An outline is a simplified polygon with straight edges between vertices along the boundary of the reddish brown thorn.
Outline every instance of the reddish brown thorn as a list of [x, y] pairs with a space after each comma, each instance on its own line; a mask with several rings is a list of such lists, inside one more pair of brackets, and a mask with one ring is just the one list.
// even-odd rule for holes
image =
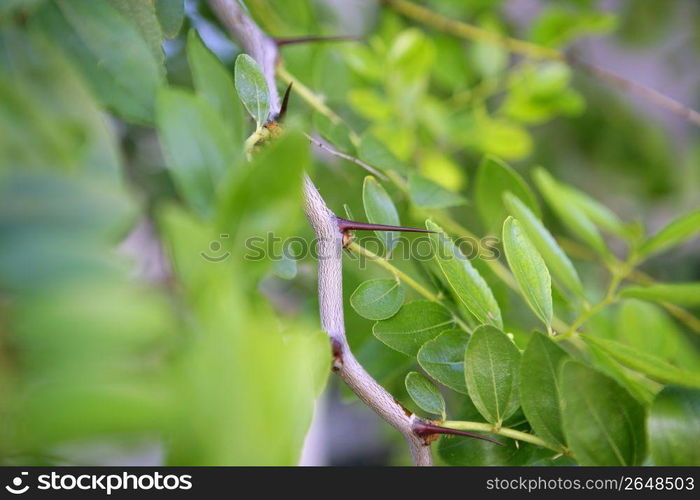
[[351, 221], [342, 218], [336, 217], [336, 222], [341, 233], [351, 230], [361, 230], [384, 231], [397, 231], [408, 232], [431, 233], [435, 232], [424, 229], [405, 227], [386, 225], [366, 223]]
[[505, 446], [505, 444], [493, 438], [484, 435], [453, 429], [442, 427], [417, 418], [412, 425], [413, 433], [429, 441], [431, 436], [442, 434], [464, 436], [491, 442], [501, 446]]
[[281, 38], [275, 39], [275, 43], [280, 47], [286, 45], [306, 43], [341, 41], [358, 41], [362, 39], [362, 37], [353, 35], [339, 35], [337, 36], [311, 36], [301, 37]]
[[291, 91], [294, 82], [290, 82], [285, 92], [282, 102], [279, 114], [278, 113], [277, 121], [281, 122], [284, 118], [286, 114], [289, 100]]

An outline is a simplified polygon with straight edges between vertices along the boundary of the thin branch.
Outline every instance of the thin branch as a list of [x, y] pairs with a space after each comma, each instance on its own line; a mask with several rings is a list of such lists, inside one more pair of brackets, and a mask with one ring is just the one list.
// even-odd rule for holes
[[569, 450], [554, 447], [535, 435], [509, 428], [503, 427], [495, 427], [491, 424], [481, 422], [463, 421], [446, 421], [442, 423], [444, 427], [466, 431], [472, 431], [494, 433], [502, 436], [521, 441], [526, 442], [549, 449], [561, 454], [570, 455]]
[[425, 25], [461, 38], [494, 44], [514, 53], [532, 58], [558, 61], [566, 63], [570, 66], [621, 89], [637, 94], [646, 100], [675, 114], [700, 127], [700, 116], [699, 112], [654, 89], [628, 79], [612, 71], [601, 68], [558, 50], [502, 35], [464, 22], [444, 17], [426, 8], [405, 0], [380, 0], [400, 13]]
[[305, 213], [316, 235], [318, 260], [318, 286], [320, 314], [322, 327], [330, 336], [333, 349], [333, 369], [348, 385], [362, 401], [405, 436], [409, 444], [414, 463], [418, 465], [433, 465], [429, 441], [413, 432], [413, 414], [404, 408], [380, 385], [364, 369], [351, 352], [345, 333], [343, 305], [342, 268], [343, 235], [338, 227], [336, 217], [328, 207], [309, 177], [305, 175]]
[[357, 158], [338, 151], [331, 146], [321, 141], [317, 140], [308, 134], [304, 134], [313, 145], [323, 150], [332, 155], [353, 163], [357, 165], [381, 179], [387, 181], [387, 177], [382, 173], [365, 162]]
[[[333, 359], [333, 369], [346, 383], [362, 401], [405, 436], [415, 465], [433, 465], [430, 443], [438, 432], [438, 425], [432, 435], [414, 431], [414, 427], [424, 421], [406, 409], [365, 370], [351, 352], [345, 333], [343, 305], [342, 271], [343, 233], [339, 227], [337, 218], [328, 207], [309, 177], [304, 175], [305, 213], [315, 233], [318, 244], [318, 287], [321, 324], [330, 337]], [[281, 107], [279, 96], [275, 83], [275, 67], [279, 57], [277, 46], [273, 39], [264, 34], [235, 0], [208, 0], [213, 10], [225, 26], [262, 68], [269, 86], [272, 106], [272, 116], [278, 115]], [[298, 93], [306, 88], [292, 78], [287, 83], [293, 83]]]

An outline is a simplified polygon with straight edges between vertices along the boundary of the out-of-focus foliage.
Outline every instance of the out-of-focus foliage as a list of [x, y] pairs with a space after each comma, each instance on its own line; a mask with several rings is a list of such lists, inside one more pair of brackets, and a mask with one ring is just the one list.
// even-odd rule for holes
[[[697, 130], [676, 137], [601, 82], [590, 79], [563, 62], [518, 56], [487, 39], [467, 40], [428, 28], [386, 6], [306, 0], [246, 0], [251, 16], [273, 37], [364, 32], [364, 41], [282, 46], [284, 70], [296, 79], [281, 136], [261, 137], [270, 114], [269, 91], [256, 63], [226, 40], [225, 31], [203, 0], [157, 0], [9, 0], [0, 5], [0, 405], [2, 458], [7, 464], [81, 460], [75, 450], [94, 441], [131, 445], [147, 441], [171, 464], [295, 464], [330, 367], [328, 340], [319, 330], [313, 253], [297, 249], [278, 256], [283, 237], [309, 242], [311, 234], [302, 216], [301, 179], [306, 170], [338, 216], [385, 224], [427, 227], [433, 235], [403, 238], [382, 231], [356, 242], [373, 250], [382, 268], [349, 251], [345, 263], [346, 327], [351, 345], [365, 368], [409, 409], [483, 430], [514, 432], [498, 437], [506, 446], [455, 437], [441, 439], [434, 450], [444, 463], [458, 465], [640, 465], [697, 465], [699, 357], [698, 287]], [[419, 3], [440, 14], [492, 32], [575, 53], [584, 39], [606, 37], [650, 51], [682, 7], [660, 8], [655, 0], [626, 0], [617, 12], [603, 11], [597, 1], [547, 2], [521, 20], [510, 1], [431, 0]], [[355, 164], [312, 152], [303, 132], [321, 138], [336, 150], [367, 163], [381, 174], [368, 177]], [[395, 463], [407, 461], [403, 440], [394, 435]], [[691, 4], [682, 12], [689, 23], [700, 21], [700, 9]]]

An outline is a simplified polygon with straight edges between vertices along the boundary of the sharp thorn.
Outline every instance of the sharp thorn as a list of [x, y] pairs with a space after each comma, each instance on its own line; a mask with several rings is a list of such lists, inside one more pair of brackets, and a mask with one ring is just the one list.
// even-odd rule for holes
[[436, 434], [456, 435], [478, 439], [490, 442], [501, 446], [505, 446], [505, 444], [491, 437], [483, 435], [460, 430], [443, 427], [425, 422], [424, 420], [413, 424], [413, 430], [417, 435], [426, 436]]
[[336, 220], [340, 232], [345, 232], [351, 230], [385, 231], [417, 232], [422, 233], [434, 233], [434, 231], [424, 229], [377, 224], [365, 223], [352, 221], [337, 217]]
[[275, 42], [278, 47], [289, 45], [305, 43], [325, 42], [340, 41], [358, 41], [362, 39], [362, 37], [353, 35], [339, 35], [337, 36], [310, 36], [302, 37], [280, 38], [275, 39]]
[[290, 82], [285, 92], [282, 102], [279, 114], [278, 115], [278, 121], [281, 122], [284, 118], [286, 114], [289, 100], [291, 91], [294, 82]]

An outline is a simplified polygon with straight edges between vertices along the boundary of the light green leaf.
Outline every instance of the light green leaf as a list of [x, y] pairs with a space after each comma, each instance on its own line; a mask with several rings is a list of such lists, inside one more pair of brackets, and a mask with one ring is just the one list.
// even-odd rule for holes
[[563, 427], [567, 442], [577, 460], [581, 465], [614, 466], [640, 465], [646, 456], [645, 408], [612, 379], [578, 362], [567, 361], [562, 364], [560, 377], [561, 383], [561, 403]]
[[365, 132], [361, 137], [358, 152], [359, 158], [369, 164], [386, 172], [392, 170], [402, 173], [406, 172], [407, 168], [405, 164], [400, 161], [382, 142], [369, 132]]
[[563, 361], [570, 358], [568, 354], [545, 335], [535, 332], [532, 336], [522, 356], [520, 379], [520, 402], [525, 415], [536, 434], [546, 441], [560, 447], [565, 447], [565, 440], [562, 428], [560, 405], [559, 369]]
[[237, 97], [232, 75], [228, 71], [215, 55], [206, 48], [197, 33], [193, 30], [188, 34], [187, 45], [187, 55], [196, 92], [209, 102], [216, 111], [223, 117], [224, 121], [231, 131], [236, 147], [242, 151], [244, 142], [248, 135], [243, 108], [240, 101]]
[[553, 313], [551, 290], [551, 279], [547, 268], [541, 256], [522, 229], [518, 220], [509, 216], [503, 224], [503, 245], [507, 261], [526, 301], [530, 307], [549, 329], [551, 325]]
[[351, 132], [348, 126], [341, 122], [334, 122], [326, 116], [320, 113], [314, 113], [313, 118], [313, 122], [314, 126], [323, 139], [332, 145], [339, 151], [351, 155], [355, 155], [355, 147], [351, 139]]
[[438, 184], [412, 171], [409, 175], [409, 194], [412, 201], [416, 206], [424, 208], [445, 208], [455, 206], [463, 205], [467, 203], [466, 199], [460, 195], [444, 188]]
[[593, 344], [606, 352], [619, 362], [631, 369], [645, 374], [651, 378], [659, 381], [663, 383], [667, 383], [690, 387], [700, 388], [700, 373], [695, 373], [680, 369], [654, 356], [637, 350], [624, 344], [615, 341], [584, 336], [586, 342]]
[[237, 58], [235, 64], [235, 87], [242, 102], [245, 107], [256, 122], [258, 128], [262, 127], [267, 121], [270, 111], [270, 102], [269, 89], [265, 78], [257, 62], [247, 54], [240, 54]]
[[700, 402], [700, 390], [671, 386], [666, 386], [656, 397], [651, 407], [648, 429], [648, 438], [654, 465], [661, 466], [700, 466], [700, 460]]
[[443, 396], [432, 382], [417, 372], [410, 372], [406, 375], [405, 382], [406, 388], [413, 401], [423, 410], [436, 415], [440, 415], [443, 420], [445, 417], [445, 402]]
[[[368, 176], [364, 178], [363, 189], [363, 201], [365, 212], [369, 223], [398, 226], [400, 223], [398, 213], [390, 197], [382, 185], [372, 176]], [[398, 232], [376, 231], [375, 233], [383, 242], [389, 254], [392, 251], [398, 239]]]
[[561, 187], [565, 189], [567, 195], [570, 201], [581, 209], [591, 221], [599, 227], [608, 232], [624, 239], [630, 239], [633, 235], [630, 228], [623, 223], [615, 213], [605, 206], [585, 193], [571, 186], [564, 186], [560, 184]]
[[447, 280], [457, 296], [481, 324], [490, 324], [499, 328], [503, 326], [500, 309], [489, 286], [479, 273], [470, 262], [446, 235], [440, 226], [428, 220], [426, 224], [427, 229], [436, 232], [430, 235], [434, 257]]
[[350, 297], [350, 302], [352, 306], [359, 315], [368, 319], [375, 320], [383, 320], [391, 317], [400, 309], [403, 303], [405, 292], [399, 281], [392, 279], [375, 279], [366, 281], [360, 284]]
[[114, 7], [127, 19], [134, 25], [149, 47], [153, 55], [160, 63], [164, 63], [165, 57], [162, 47], [163, 39], [163, 35], [159, 21], [156, 14], [156, 8], [153, 1], [135, 0], [109, 0], [110, 4]]
[[643, 257], [647, 257], [651, 255], [668, 249], [674, 246], [676, 246], [693, 237], [700, 231], [700, 210], [696, 210], [673, 221], [641, 245], [638, 251], [639, 255]]
[[225, 172], [234, 166], [238, 154], [226, 129], [219, 116], [206, 101], [183, 90], [163, 88], [158, 96], [156, 118], [159, 136], [166, 160], [177, 189], [193, 208], [203, 215], [209, 213], [213, 202], [216, 189]]
[[700, 304], [700, 282], [690, 282], [688, 283], [658, 283], [645, 286], [629, 286], [620, 291], [621, 296], [649, 301], [660, 302], [669, 302], [685, 306], [694, 306]]
[[390, 347], [396, 350], [414, 357], [424, 343], [435, 338], [441, 332], [454, 326], [454, 320], [450, 312], [442, 306], [436, 303], [427, 301], [416, 301], [405, 304], [392, 318], [376, 322], [373, 328], [373, 335]]
[[473, 332], [466, 349], [464, 364], [466, 386], [470, 397], [477, 409], [488, 422], [499, 425], [519, 408], [519, 374], [521, 354], [511, 340], [500, 330], [490, 325], [485, 325], [478, 328]]
[[531, 38], [535, 43], [552, 47], [564, 46], [573, 39], [588, 35], [602, 35], [611, 32], [617, 25], [617, 16], [612, 12], [589, 10], [576, 10], [568, 9], [561, 5], [554, 5], [550, 6], [540, 13], [532, 27]]
[[605, 351], [592, 344], [588, 345], [592, 363], [594, 367], [613, 379], [627, 390], [637, 401], [646, 406], [652, 402], [656, 392], [632, 373], [628, 371]]
[[504, 162], [488, 154], [479, 166], [476, 176], [475, 201], [480, 216], [488, 231], [498, 231], [507, 215], [503, 202], [503, 196], [505, 192], [511, 192], [524, 202], [530, 210], [540, 217], [540, 211], [535, 196], [519, 174]]
[[80, 71], [100, 101], [126, 119], [146, 123], [152, 123], [156, 92], [163, 82], [164, 69], [136, 28], [114, 9], [108, 2], [88, 0], [59, 0], [54, 3], [45, 3], [32, 20], [48, 37], [61, 47]]
[[464, 372], [464, 354], [470, 336], [461, 329], [444, 330], [437, 338], [425, 343], [420, 349], [417, 355], [418, 363], [429, 375], [442, 384], [460, 393], [467, 394]]
[[519, 198], [509, 192], [504, 195], [503, 200], [511, 215], [517, 219], [529, 238], [544, 260], [555, 279], [565, 287], [585, 299], [583, 287], [576, 270], [566, 254], [565, 254], [551, 234], [537, 217]]
[[184, 20], [184, 0], [155, 0], [156, 11], [163, 33], [166, 38], [173, 38], [177, 36]]
[[578, 237], [603, 256], [607, 256], [609, 252], [606, 245], [596, 227], [584, 211], [579, 208], [576, 204], [571, 203], [567, 190], [556, 181], [543, 168], [537, 168], [534, 173], [534, 180], [549, 205], [566, 226]]

